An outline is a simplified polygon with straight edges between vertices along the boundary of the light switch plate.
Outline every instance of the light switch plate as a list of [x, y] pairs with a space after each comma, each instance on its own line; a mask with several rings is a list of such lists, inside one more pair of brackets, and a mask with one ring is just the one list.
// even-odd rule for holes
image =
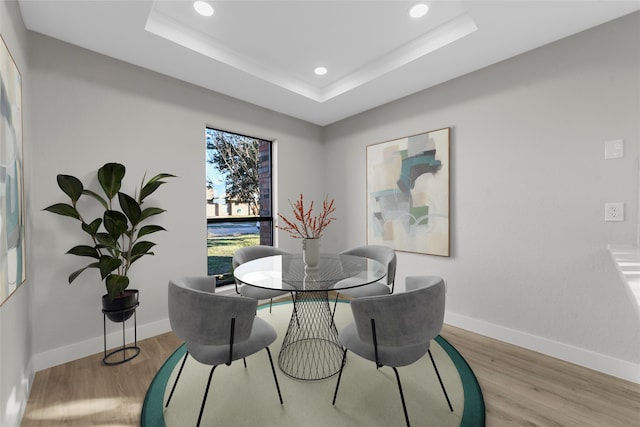
[[622, 139], [605, 141], [605, 159], [611, 159], [622, 158], [624, 155], [624, 143]]

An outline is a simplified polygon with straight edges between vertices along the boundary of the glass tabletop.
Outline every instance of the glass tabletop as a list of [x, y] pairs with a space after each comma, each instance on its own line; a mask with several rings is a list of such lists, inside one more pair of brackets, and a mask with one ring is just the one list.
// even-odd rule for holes
[[234, 277], [240, 282], [247, 285], [268, 289], [301, 292], [326, 291], [338, 282], [341, 282], [340, 289], [362, 286], [375, 282], [386, 276], [386, 268], [379, 262], [368, 258], [342, 254], [321, 254], [318, 266], [312, 269], [306, 267], [301, 254], [294, 254], [290, 255], [278, 255], [256, 259], [242, 264], [234, 270]]

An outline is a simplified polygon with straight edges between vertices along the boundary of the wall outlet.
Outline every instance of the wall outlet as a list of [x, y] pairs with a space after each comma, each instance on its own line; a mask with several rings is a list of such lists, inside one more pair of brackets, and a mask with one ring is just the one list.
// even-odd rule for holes
[[605, 221], [609, 222], [610, 221], [624, 221], [624, 203], [605, 203]]

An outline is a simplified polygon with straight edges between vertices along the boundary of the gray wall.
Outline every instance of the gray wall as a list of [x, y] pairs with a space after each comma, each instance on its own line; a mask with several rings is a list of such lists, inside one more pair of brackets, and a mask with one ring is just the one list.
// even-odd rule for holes
[[[336, 244], [342, 248], [366, 242], [365, 153], [367, 145], [444, 127], [452, 127], [451, 148], [451, 258], [441, 258], [405, 253], [399, 254], [398, 279], [415, 274], [440, 274], [448, 281], [447, 322], [608, 372], [640, 379], [640, 321], [606, 249], [610, 243], [634, 243], [637, 234], [638, 164], [640, 137], [640, 13], [631, 15], [327, 127], [325, 131], [326, 186], [337, 197], [336, 206], [350, 214]], [[604, 223], [604, 202], [625, 201], [627, 221], [619, 223]], [[625, 139], [625, 158], [604, 161], [604, 140]]]
[[[123, 162], [128, 168], [129, 190], [138, 185], [144, 173], [168, 172], [178, 176], [153, 195], [155, 203], [168, 211], [157, 219], [169, 232], [154, 234], [156, 256], [139, 261], [131, 270], [131, 287], [140, 290], [140, 305], [137, 316], [139, 338], [170, 330], [167, 319], [167, 283], [170, 278], [181, 275], [206, 275], [205, 156], [204, 130], [206, 125], [276, 141], [277, 160], [274, 167], [277, 172], [276, 203], [288, 208], [287, 199], [294, 198], [302, 191], [313, 197], [321, 197], [324, 177], [322, 129], [314, 125], [247, 104], [32, 32], [30, 49], [32, 87], [33, 152], [32, 167], [35, 171], [32, 198], [34, 262], [36, 266], [34, 352], [37, 369], [100, 351], [102, 347], [102, 319], [100, 300], [105, 290], [95, 270], [85, 272], [69, 287], [66, 280], [71, 271], [86, 265], [86, 260], [64, 254], [68, 249], [82, 241], [76, 222], [41, 210], [48, 205], [64, 200], [56, 182], [57, 173], [72, 174], [87, 182], [94, 178], [96, 169], [107, 161]], [[299, 243], [283, 236], [281, 246], [295, 249]], [[117, 345], [118, 327], [112, 325], [110, 330], [115, 336], [110, 345]], [[311, 157], [312, 162], [300, 161]]]

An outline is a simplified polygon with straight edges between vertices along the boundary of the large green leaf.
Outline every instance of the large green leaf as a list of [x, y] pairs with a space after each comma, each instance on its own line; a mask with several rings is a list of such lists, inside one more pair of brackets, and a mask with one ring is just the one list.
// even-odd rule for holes
[[142, 188], [139, 197], [140, 204], [141, 203], [145, 200], [144, 199], [157, 190], [161, 185], [165, 183], [164, 181], [158, 181], [154, 182], [147, 182]]
[[156, 245], [155, 243], [147, 241], [140, 241], [135, 244], [132, 249], [131, 252], [130, 256], [133, 257], [138, 257], [142, 255], [147, 254], [152, 247]]
[[90, 268], [99, 268], [99, 264], [100, 263], [96, 262], [90, 264], [83, 268], [78, 270], [71, 273], [68, 279], [68, 283], [71, 284], [81, 273]]
[[129, 283], [129, 278], [125, 276], [114, 274], [107, 276], [105, 283], [108, 293], [110, 301], [113, 300], [116, 296], [120, 294], [128, 287]]
[[141, 210], [140, 206], [137, 201], [128, 195], [124, 193], [120, 192], [118, 195], [120, 205], [124, 213], [131, 223], [134, 228], [140, 221], [141, 214]]
[[112, 210], [107, 210], [104, 215], [104, 220], [103, 224], [109, 235], [115, 240], [119, 238], [127, 231], [128, 225], [127, 217], [121, 212]]
[[74, 218], [80, 220], [80, 215], [78, 211], [72, 206], [68, 204], [62, 203], [57, 203], [46, 208], [43, 210], [50, 212], [60, 215]]
[[91, 246], [85, 245], [79, 245], [70, 249], [66, 254], [71, 254], [79, 256], [86, 256], [98, 259], [100, 258], [100, 254], [97, 249]]
[[139, 198], [140, 204], [147, 197], [151, 194], [156, 191], [159, 186], [165, 183], [164, 181], [160, 181], [161, 179], [174, 177], [176, 176], [171, 174], [165, 173], [161, 173], [151, 178], [141, 189]]
[[96, 233], [97, 233], [99, 228], [102, 223], [102, 219], [101, 218], [97, 218], [89, 224], [83, 223], [82, 225], [82, 229], [87, 233], [93, 237], [95, 237]]
[[69, 197], [74, 205], [78, 200], [81, 196], [84, 188], [82, 183], [79, 179], [75, 177], [70, 175], [58, 174], [57, 179], [58, 185], [63, 192]]
[[117, 163], [107, 163], [99, 169], [97, 174], [99, 182], [105, 194], [109, 200], [113, 199], [120, 190], [123, 178], [124, 178], [126, 170], [124, 165]]
[[156, 225], [148, 225], [141, 227], [138, 233], [138, 238], [143, 236], [149, 234], [160, 231], [167, 231], [164, 227]]
[[156, 215], [163, 213], [165, 210], [160, 208], [152, 207], [148, 207], [150, 208], [145, 208], [141, 213], [140, 219], [139, 222], [141, 222], [150, 217]]
[[104, 279], [115, 270], [122, 265], [122, 260], [118, 258], [114, 258], [106, 255], [99, 258], [99, 266], [100, 270], [101, 278]]
[[136, 261], [146, 255], [156, 255], [149, 250], [156, 244], [151, 242], [146, 241], [142, 241], [135, 244], [128, 259], [129, 265], [132, 265]]
[[109, 234], [107, 233], [96, 233], [95, 237], [98, 242], [99, 242], [100, 246], [108, 249], [115, 250], [119, 250], [118, 242]]

